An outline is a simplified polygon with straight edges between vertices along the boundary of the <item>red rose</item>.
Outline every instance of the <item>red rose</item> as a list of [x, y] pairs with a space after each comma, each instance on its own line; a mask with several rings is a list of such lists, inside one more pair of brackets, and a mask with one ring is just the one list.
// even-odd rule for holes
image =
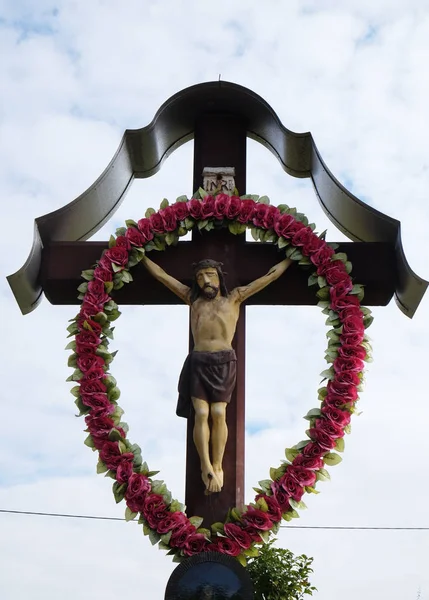
[[113, 277], [113, 274], [111, 270], [104, 268], [100, 266], [97, 266], [94, 271], [93, 277], [103, 282], [107, 282], [112, 281]]
[[313, 236], [315, 235], [310, 227], [303, 226], [303, 228], [296, 232], [292, 238], [291, 242], [293, 246], [300, 247], [307, 245]]
[[[108, 416], [114, 413], [116, 409], [116, 405], [108, 403], [102, 406], [92, 406], [91, 409], [91, 414], [95, 416]], [[86, 397], [92, 400], [94, 399], [97, 396], [95, 395], [91, 396]]]
[[[168, 513], [167, 507], [165, 506], [159, 507], [152, 512], [145, 514], [145, 518], [150, 528], [156, 530], [159, 523], [164, 520]], [[145, 508], [142, 512], [144, 513]]]
[[344, 344], [338, 348], [338, 356], [345, 359], [353, 358], [364, 359], [368, 353], [364, 347], [360, 346]]
[[329, 285], [336, 285], [342, 282], [350, 282], [351, 280], [350, 276], [346, 271], [344, 263], [341, 261], [334, 261], [334, 263], [340, 263], [330, 267], [326, 268], [324, 274]]
[[358, 372], [362, 371], [364, 367], [364, 362], [360, 359], [355, 357], [345, 358], [340, 356], [335, 359], [333, 364], [334, 370], [337, 374], [344, 371], [349, 371]]
[[269, 206], [268, 209], [265, 214], [263, 221], [263, 226], [267, 229], [273, 229], [274, 225], [277, 220], [280, 213], [279, 212], [278, 208], [273, 206]]
[[154, 236], [153, 237], [153, 233], [151, 229], [151, 224], [149, 219], [147, 218], [143, 218], [138, 221], [138, 228], [141, 233], [142, 233], [144, 241], [144, 243], [146, 243], [152, 240]]
[[125, 248], [127, 251], [131, 249], [131, 244], [129, 239], [125, 236], [118, 236], [115, 241], [115, 244], [116, 246]]
[[196, 533], [196, 528], [192, 524], [188, 523], [177, 529], [177, 530], [173, 531], [172, 535], [170, 539], [170, 544], [172, 547], [183, 548], [187, 541], [190, 536]]
[[335, 445], [335, 439], [322, 430], [314, 427], [309, 430], [309, 436], [315, 441], [323, 448], [327, 451], [331, 450]]
[[160, 212], [164, 225], [164, 230], [167, 232], [171, 232], [176, 230], [177, 226], [177, 222], [176, 215], [172, 207], [169, 206], [164, 209], [160, 210]]
[[318, 470], [324, 466], [323, 460], [319, 456], [311, 457], [307, 457], [301, 454], [297, 455], [292, 464], [295, 466], [301, 466], [306, 469], [313, 470]]
[[227, 214], [227, 212], [230, 200], [229, 196], [225, 194], [220, 194], [215, 197], [214, 214], [215, 218], [220, 219], [224, 218]]
[[279, 481], [279, 483], [289, 496], [299, 503], [304, 493], [304, 488], [290, 475], [287, 472]]
[[191, 556], [199, 553], [205, 550], [205, 548], [208, 544], [204, 534], [199, 533], [195, 533], [190, 535], [187, 539], [185, 544], [183, 548], [183, 553], [188, 556]]
[[226, 217], [229, 219], [235, 219], [239, 214], [242, 206], [242, 202], [240, 198], [236, 196], [231, 196], [229, 199], [229, 203], [227, 207]]
[[195, 198], [190, 199], [187, 204], [189, 211], [189, 213], [191, 217], [197, 220], [201, 219], [202, 211], [202, 202]]
[[[287, 239], [293, 239], [298, 232], [304, 229], [305, 229], [305, 225], [301, 222], [295, 219], [294, 220], [290, 225], [287, 231], [285, 232], [284, 237]], [[312, 238], [307, 238], [310, 239]]]
[[128, 484], [127, 490], [125, 496], [128, 500], [138, 495], [149, 492], [151, 490], [151, 486], [150, 482], [148, 478], [142, 474], [136, 473], [132, 473], [129, 479]]
[[103, 304], [97, 304], [91, 301], [91, 297], [86, 297], [81, 306], [80, 310], [80, 314], [79, 319], [86, 320], [98, 314], [99, 312], [103, 312], [104, 306]]
[[[146, 499], [146, 492], [145, 492], [141, 494], [133, 497], [133, 498], [126, 499], [126, 503], [129, 509], [133, 512], [138, 513], [143, 511], [145, 499]], [[122, 463], [117, 467], [119, 471], [119, 467], [123, 464]]]
[[310, 259], [313, 264], [317, 266], [321, 265], [329, 261], [334, 254], [334, 250], [325, 242], [323, 246], [322, 246], [316, 251], [311, 255]]
[[247, 223], [251, 222], [255, 211], [256, 204], [253, 200], [249, 199], [244, 199], [241, 203], [240, 211], [237, 217], [238, 222], [243, 223]]
[[88, 428], [91, 435], [99, 438], [106, 439], [112, 429], [115, 425], [111, 418], [107, 417], [101, 417], [90, 415], [84, 418]]
[[120, 483], [127, 483], [133, 474], [133, 466], [132, 462], [128, 461], [122, 461], [118, 466], [116, 473], [116, 480]]
[[202, 219], [206, 219], [213, 216], [214, 215], [215, 207], [215, 200], [213, 196], [209, 195], [204, 198], [201, 205], [201, 217]]
[[337, 382], [355, 385], [355, 386], [360, 385], [361, 381], [357, 373], [358, 372], [345, 371], [343, 371], [336, 374], [335, 379]]
[[102, 333], [102, 327], [100, 323], [95, 321], [91, 319], [87, 319], [81, 315], [79, 315], [77, 321], [77, 323], [79, 331], [85, 331], [90, 330], [98, 334]]
[[253, 224], [258, 227], [263, 227], [264, 225], [264, 219], [266, 214], [270, 207], [268, 205], [261, 203], [255, 203], [254, 211], [253, 216]]
[[340, 337], [340, 342], [345, 345], [352, 346], [360, 346], [365, 336], [365, 335], [364, 331], [361, 332], [353, 334], [341, 334]]
[[325, 244], [324, 240], [321, 240], [317, 235], [313, 233], [313, 236], [309, 238], [307, 242], [303, 245], [302, 250], [303, 254], [307, 256], [311, 256], [312, 255], [323, 247]]
[[250, 548], [251, 544], [252, 544], [252, 540], [249, 534], [236, 524], [230, 523], [224, 524], [224, 531], [226, 535], [238, 543], [241, 548], [246, 549]]
[[114, 442], [106, 441], [103, 445], [99, 452], [100, 458], [105, 464], [109, 469], [116, 469], [121, 462], [127, 460], [132, 460], [134, 457], [132, 453], [127, 453], [121, 454], [118, 442]]
[[349, 424], [351, 419], [350, 413], [341, 410], [330, 406], [322, 406], [321, 413], [328, 419], [339, 426], [343, 428]]
[[128, 260], [128, 251], [122, 247], [114, 246], [106, 251], [104, 256], [106, 256], [111, 262], [123, 267], [127, 264]]
[[212, 544], [208, 544], [207, 550], [212, 551], [218, 552], [232, 556], [237, 556], [241, 553], [242, 549], [236, 541], [229, 538], [221, 537], [216, 537]]
[[327, 452], [326, 451], [319, 443], [315, 442], [311, 442], [305, 446], [302, 451], [302, 455], [306, 457], [313, 458], [318, 458], [325, 454]]
[[254, 527], [259, 530], [269, 530], [272, 528], [273, 524], [268, 514], [260, 510], [250, 506], [246, 512], [242, 516], [243, 522], [249, 525]]
[[314, 472], [305, 468], [306, 467], [293, 465], [288, 467], [287, 474], [291, 477], [301, 486], [313, 486], [316, 480], [316, 476]]
[[[105, 377], [105, 373], [104, 369], [100, 366], [95, 366], [83, 374], [81, 381], [91, 381], [103, 379]], [[91, 355], [86, 355], [89, 356]]]
[[105, 384], [98, 380], [94, 381], [87, 382], [83, 381], [80, 384], [80, 395], [90, 395], [102, 393], [106, 392], [107, 388]]
[[284, 238], [287, 232], [288, 232], [290, 227], [295, 223], [296, 219], [292, 215], [288, 214], [283, 214], [278, 217], [274, 225], [274, 229], [278, 236], [283, 236]]
[[281, 520], [282, 516], [282, 511], [280, 506], [278, 502], [274, 496], [268, 496], [264, 494], [259, 494], [256, 496], [256, 500], [262, 497], [269, 507], [267, 513], [273, 522], [277, 522]]
[[106, 258], [105, 252], [102, 257], [97, 261], [99, 267], [110, 272], [112, 272], [112, 267], [111, 262], [107, 256]]
[[81, 356], [78, 356], [77, 361], [77, 368], [84, 373], [90, 370], [95, 367], [103, 367], [105, 363], [101, 357], [94, 354], [85, 354]]
[[358, 307], [360, 303], [356, 295], [348, 295], [341, 297], [336, 297], [334, 302], [331, 293], [331, 303], [330, 308], [340, 314], [343, 309], [348, 308], [354, 305]]
[[125, 236], [129, 243], [129, 244], [137, 247], [141, 247], [143, 246], [145, 242], [145, 238], [138, 228], [134, 227], [128, 227], [125, 233]]
[[335, 381], [329, 381], [327, 385], [328, 393], [328, 397], [330, 392], [331, 393], [337, 396], [344, 398], [344, 402], [352, 402], [356, 400], [358, 395], [356, 388], [354, 385], [339, 382]]
[[85, 300], [93, 302], [95, 304], [103, 304], [107, 303], [110, 299], [108, 295], [105, 290], [104, 282], [97, 279], [88, 282], [87, 292], [85, 295]]
[[338, 409], [343, 409], [347, 404], [351, 404], [353, 401], [349, 399], [345, 399], [343, 398], [345, 397], [334, 394], [330, 393], [332, 394], [328, 394], [324, 400], [324, 405], [330, 407]]
[[[107, 396], [107, 394], [103, 393], [95, 393], [87, 394], [81, 393], [81, 399], [83, 404], [90, 408], [95, 409], [106, 409], [110, 406], [110, 402]], [[92, 381], [87, 383], [93, 383]]]
[[330, 438], [335, 439], [345, 436], [342, 427], [334, 423], [328, 419], [322, 417], [315, 421], [315, 428], [327, 434]]
[[177, 202], [171, 206], [172, 209], [175, 215], [177, 221], [184, 221], [189, 215], [189, 209], [187, 203], [188, 202]]
[[162, 234], [165, 233], [165, 228], [164, 221], [160, 212], [156, 212], [151, 214], [150, 219], [150, 225], [153, 232]]
[[278, 504], [282, 513], [285, 513], [291, 507], [289, 502], [290, 496], [284, 489], [281, 484], [277, 480], [271, 484], [271, 489], [273, 493], [274, 498]]
[[160, 494], [151, 494], [147, 495], [145, 502], [144, 511], [145, 516], [153, 514], [161, 509], [162, 510], [167, 509], [163, 498]]
[[164, 534], [172, 530], [176, 530], [184, 526], [188, 521], [186, 515], [181, 512], [177, 511], [172, 513], [167, 513], [166, 517], [157, 524], [157, 533]]
[[358, 334], [364, 333], [364, 329], [365, 330], [362, 317], [357, 315], [355, 316], [351, 316], [347, 318], [343, 321], [343, 328], [342, 333], [343, 335]]
[[93, 353], [101, 342], [99, 335], [95, 332], [90, 330], [85, 330], [77, 334], [75, 339], [76, 341], [76, 352], [79, 354], [81, 350], [79, 349], [89, 348]]
[[[338, 314], [341, 321], [343, 322], [350, 318], [358, 318], [363, 319], [363, 314], [361, 310], [359, 305], [359, 301], [353, 304], [349, 304], [345, 307], [339, 310]], [[353, 298], [353, 296], [349, 296], [345, 299]], [[356, 299], [357, 301], [357, 296]]]

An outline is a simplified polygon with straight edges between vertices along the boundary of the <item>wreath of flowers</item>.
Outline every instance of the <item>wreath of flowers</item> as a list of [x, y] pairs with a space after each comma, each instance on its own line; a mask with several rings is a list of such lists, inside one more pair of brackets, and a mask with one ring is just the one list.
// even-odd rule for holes
[[[80, 416], [84, 416], [88, 434], [85, 444], [100, 454], [96, 471], [114, 479], [113, 492], [116, 502], [126, 501], [125, 520], [137, 519], [153, 544], [157, 544], [178, 562], [184, 557], [208, 550], [235, 556], [244, 566], [249, 557], [258, 556], [257, 545], [265, 542], [278, 531], [282, 519], [288, 521], [299, 516], [297, 510], [305, 508], [302, 498], [305, 493], [318, 493], [315, 482], [330, 479], [325, 466], [339, 464], [344, 446], [344, 433], [350, 433], [350, 421], [362, 384], [364, 361], [369, 361], [371, 348], [364, 329], [373, 322], [369, 309], [359, 306], [363, 296], [363, 286], [353, 283], [350, 275], [352, 266], [344, 253], [335, 253], [336, 245], [325, 242], [325, 233], [317, 235], [306, 217], [287, 205], [271, 206], [267, 197], [219, 194], [213, 197], [201, 189], [193, 198], [179, 197], [172, 206], [164, 199], [158, 212], [150, 208], [139, 222], [130, 220], [110, 238], [109, 245], [95, 267], [82, 273], [84, 281], [79, 287], [80, 311], [67, 328], [70, 335], [76, 338], [65, 347], [73, 351], [67, 363], [75, 369], [68, 381], [79, 382], [72, 390]], [[182, 504], [173, 499], [164, 482], [155, 480], [156, 471], [151, 471], [142, 458], [140, 447], [128, 441], [128, 425], [121, 420], [124, 411], [117, 404], [120, 392], [109, 369], [116, 352], [109, 352], [108, 345], [113, 336], [111, 324], [121, 314], [110, 294], [132, 281], [131, 269], [138, 264], [145, 253], [177, 244], [177, 240], [195, 227], [203, 231], [225, 226], [234, 235], [244, 233], [248, 227], [256, 241], [276, 244], [287, 256], [305, 268], [311, 268], [308, 285], [317, 287], [318, 304], [326, 316], [328, 345], [325, 357], [330, 366], [321, 374], [325, 383], [318, 391], [319, 407], [311, 409], [305, 417], [310, 423], [306, 439], [285, 451], [286, 458], [279, 467], [270, 469], [270, 478], [259, 482], [254, 502], [244, 507], [231, 507], [224, 523], [213, 523], [209, 529], [201, 528], [202, 518], [195, 516], [187, 517]]]

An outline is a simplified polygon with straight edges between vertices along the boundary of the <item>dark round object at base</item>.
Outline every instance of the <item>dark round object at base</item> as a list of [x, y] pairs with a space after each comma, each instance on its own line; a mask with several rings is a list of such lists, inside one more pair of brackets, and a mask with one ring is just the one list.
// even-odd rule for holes
[[253, 584], [247, 571], [235, 558], [216, 552], [204, 552], [188, 558], [178, 565], [171, 575], [166, 587], [165, 600], [253, 600]]

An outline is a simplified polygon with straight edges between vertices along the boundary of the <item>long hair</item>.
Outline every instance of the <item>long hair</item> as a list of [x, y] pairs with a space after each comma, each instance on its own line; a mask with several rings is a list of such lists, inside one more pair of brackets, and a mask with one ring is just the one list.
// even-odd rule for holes
[[222, 270], [223, 263], [221, 263], [211, 259], [205, 259], [193, 264], [194, 277], [191, 289], [190, 298], [191, 304], [199, 297], [202, 291], [197, 282], [196, 277], [197, 274], [200, 270], [210, 268], [214, 268], [217, 272], [219, 279], [219, 284], [220, 294], [226, 297], [228, 293], [225, 282], [224, 274]]

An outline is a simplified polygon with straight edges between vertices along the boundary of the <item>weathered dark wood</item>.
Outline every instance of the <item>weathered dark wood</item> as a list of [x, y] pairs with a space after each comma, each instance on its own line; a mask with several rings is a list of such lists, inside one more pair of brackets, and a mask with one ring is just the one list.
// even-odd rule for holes
[[[107, 242], [52, 242], [43, 251], [42, 283], [46, 296], [53, 305], [70, 305], [79, 303], [76, 289], [81, 282], [80, 271], [90, 268], [101, 255], [103, 250], [107, 247]], [[338, 251], [345, 252], [353, 264], [353, 277], [355, 281], [366, 285], [364, 304], [370, 306], [383, 306], [388, 304], [392, 297], [396, 284], [394, 258], [391, 244], [382, 242], [349, 242], [340, 244]], [[308, 271], [297, 267], [292, 267], [285, 276], [248, 300], [247, 305], [313, 305], [317, 303], [315, 288], [307, 287]], [[180, 300], [171, 292], [152, 278], [142, 266], [138, 265], [133, 270], [134, 283], [123, 288], [114, 295], [119, 304], [128, 305], [181, 304]], [[237, 273], [237, 285], [245, 285], [254, 278], [267, 272], [271, 266], [282, 258], [273, 244], [262, 244], [254, 242], [245, 242], [238, 252]], [[180, 242], [175, 248], [168, 248], [163, 252], [151, 252], [151, 258], [178, 279], [190, 286], [192, 278], [191, 264], [207, 256], [203, 247], [197, 248], [190, 242]], [[204, 233], [204, 237], [213, 238], [213, 247], [224, 248], [222, 238], [227, 235], [229, 242], [235, 239], [227, 232], [222, 230]], [[226, 274], [227, 287], [231, 288], [230, 272]]]

